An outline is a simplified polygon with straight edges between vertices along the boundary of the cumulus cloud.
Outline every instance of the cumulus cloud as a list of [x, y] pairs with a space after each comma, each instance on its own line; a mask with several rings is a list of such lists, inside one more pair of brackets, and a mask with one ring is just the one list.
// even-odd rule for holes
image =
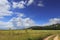
[[34, 1], [35, 0], [29, 0], [27, 4], [27, 6], [31, 5]]
[[35, 24], [35, 22], [30, 18], [29, 17], [23, 18], [21, 16], [17, 16], [19, 17], [13, 18], [11, 20], [12, 22], [15, 27], [20, 28], [27, 28], [31, 26], [34, 26]]
[[12, 12], [13, 11], [9, 11], [10, 9], [10, 3], [6, 0], [0, 0], [0, 18], [3, 18], [3, 16], [11, 16]]
[[[21, 16], [22, 14], [17, 14], [20, 15], [20, 16], [11, 18], [8, 22], [3, 22], [2, 21], [0, 22], [0, 26], [1, 26], [0, 28], [3, 27], [3, 28], [7, 28], [7, 29], [11, 28], [11, 29], [18, 29], [19, 28], [19, 29], [27, 28], [32, 26], [35, 26], [35, 23], [34, 20], [32, 20], [31, 18], [27, 17], [26, 18], [22, 18], [22, 16]], [[23, 15], [25, 15], [23, 14]]]
[[55, 24], [60, 23], [60, 18], [53, 18], [49, 20], [50, 21], [42, 25], [45, 26]]
[[23, 0], [18, 2], [13, 2], [13, 8], [18, 8], [22, 9], [27, 7], [33, 4], [34, 3], [34, 1], [37, 5], [35, 6], [44, 7], [43, 1], [38, 1], [38, 3], [35, 2], [36, 1], [34, 0], [24, 0], [26, 1]]
[[29, 18], [25, 18], [24, 21], [24, 25], [25, 27], [28, 26], [26, 27], [31, 26], [35, 26], [35, 22], [31, 19]]
[[[26, 29], [26, 25], [28, 27], [29, 26], [33, 26], [34, 24], [34, 22], [31, 18], [27, 17], [25, 17], [25, 15], [23, 13], [19, 13], [19, 15], [17, 12], [17, 17], [10, 18], [12, 19], [7, 22], [0, 21], [0, 25], [1, 27], [0, 28], [8, 28], [15, 29], [17, 26], [17, 28], [21, 28], [25, 27]], [[5, 16], [11, 16], [13, 13], [13, 11], [10, 11], [11, 7], [10, 2], [7, 1], [9, 0], [0, 0], [0, 18], [3, 18]], [[21, 1], [17, 3], [18, 2], [13, 2], [13, 6], [12, 4], [13, 8], [18, 8], [16, 7], [21, 8], [25, 8], [25, 4], [26, 6], [31, 4], [32, 2], [32, 0], [29, 0], [27, 4], [27, 1]], [[23, 18], [24, 16], [25, 18]]]
[[13, 8], [25, 8], [25, 2], [23, 1], [19, 1], [21, 2], [13, 2]]
[[30, 5], [35, 1], [33, 0], [26, 1], [28, 0], [24, 1], [16, 2], [13, 2], [13, 8], [18, 8], [22, 9], [23, 8], [27, 8], [25, 7]]
[[50, 19], [49, 22], [52, 22], [50, 23], [55, 24], [60, 23], [60, 18], [53, 18], [55, 19]]
[[10, 22], [6, 22], [0, 21], [0, 29], [10, 29], [8, 28], [14, 29], [13, 24], [12, 26], [12, 22], [8, 21]]

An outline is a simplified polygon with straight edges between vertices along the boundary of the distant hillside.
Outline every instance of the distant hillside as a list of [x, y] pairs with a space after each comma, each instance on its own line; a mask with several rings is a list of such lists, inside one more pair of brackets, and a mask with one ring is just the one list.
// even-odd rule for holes
[[27, 29], [38, 30], [60, 30], [60, 24], [52, 24], [54, 25], [46, 26], [33, 26]]

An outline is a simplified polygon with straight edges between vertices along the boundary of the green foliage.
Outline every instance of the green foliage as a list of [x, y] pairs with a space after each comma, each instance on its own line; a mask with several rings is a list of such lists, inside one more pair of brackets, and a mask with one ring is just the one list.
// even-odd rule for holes
[[42, 26], [34, 26], [27, 29], [38, 30], [60, 30], [60, 24], [52, 24], [54, 25], [44, 26], [40, 27]]

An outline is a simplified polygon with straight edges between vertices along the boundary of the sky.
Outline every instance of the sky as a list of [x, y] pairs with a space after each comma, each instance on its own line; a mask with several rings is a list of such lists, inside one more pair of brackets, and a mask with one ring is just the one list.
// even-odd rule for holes
[[15, 29], [20, 28], [18, 29], [27, 28], [33, 26], [43, 26], [50, 25], [58, 23], [60, 23], [60, 0], [0, 0], [0, 29], [7, 29], [12, 28], [10, 29]]

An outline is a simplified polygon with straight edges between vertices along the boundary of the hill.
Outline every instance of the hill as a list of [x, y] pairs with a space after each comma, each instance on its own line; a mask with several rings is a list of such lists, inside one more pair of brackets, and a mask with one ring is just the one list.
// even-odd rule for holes
[[44, 26], [33, 26], [27, 29], [38, 30], [60, 30], [60, 24], [52, 24], [54, 25]]

